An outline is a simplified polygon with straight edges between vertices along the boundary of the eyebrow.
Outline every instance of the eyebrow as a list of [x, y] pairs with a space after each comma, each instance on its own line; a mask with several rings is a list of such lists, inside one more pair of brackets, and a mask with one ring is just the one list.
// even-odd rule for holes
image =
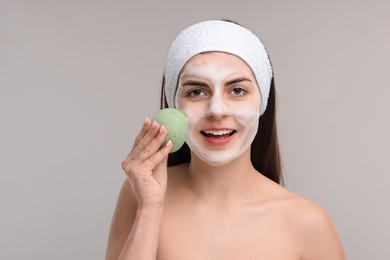
[[[189, 80], [182, 84], [182, 86], [194, 86], [203, 87], [207, 87], [207, 84], [199, 81]], [[235, 79], [234, 79], [227, 82], [226, 83], [225, 85], [229, 85], [236, 84], [245, 81], [253, 82], [249, 79], [244, 77], [240, 77]]]
[[199, 81], [189, 80], [182, 84], [182, 86], [194, 86], [203, 87], [207, 87], [207, 84]]
[[251, 80], [247, 78], [243, 77], [239, 77], [241, 78], [237, 78], [227, 82], [226, 85], [230, 85], [239, 83], [244, 81], [248, 81], [251, 82]]

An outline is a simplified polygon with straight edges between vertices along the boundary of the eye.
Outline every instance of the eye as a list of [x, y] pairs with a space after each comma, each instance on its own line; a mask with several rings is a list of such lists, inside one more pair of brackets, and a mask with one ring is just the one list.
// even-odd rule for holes
[[247, 92], [245, 89], [244, 89], [240, 87], [235, 87], [231, 89], [231, 92], [234, 96], [239, 97], [243, 96], [248, 93]]
[[195, 88], [197, 89], [192, 89], [187, 92], [186, 96], [191, 97], [195, 97], [193, 98], [199, 97], [205, 95], [205, 92], [203, 90], [199, 89]]

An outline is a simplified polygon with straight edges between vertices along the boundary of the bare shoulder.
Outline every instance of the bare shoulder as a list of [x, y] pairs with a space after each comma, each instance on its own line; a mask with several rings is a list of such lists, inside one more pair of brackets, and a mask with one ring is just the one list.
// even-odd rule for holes
[[110, 228], [109, 235], [106, 252], [106, 259], [116, 259], [119, 255], [128, 236], [132, 227], [134, 220], [136, 216], [136, 212], [138, 208], [138, 203], [132, 190], [130, 182], [126, 179], [123, 183], [120, 190], [112, 220]]
[[283, 220], [289, 225], [291, 234], [296, 238], [300, 245], [302, 253], [302, 259], [314, 259], [318, 260], [325, 259], [330, 259], [339, 260], [346, 259], [339, 239], [330, 217], [326, 211], [320, 206], [314, 202], [290, 191], [282, 187], [276, 189], [278, 191], [275, 193], [279, 195], [275, 197], [276, 204], [280, 205], [279, 210]]
[[317, 204], [312, 201], [289, 191], [290, 195], [286, 197], [285, 205], [284, 214], [287, 220], [297, 228], [296, 232], [298, 232], [305, 236], [316, 236], [322, 233], [329, 232], [333, 229], [333, 225], [330, 217], [324, 209]]
[[296, 225], [301, 228], [309, 228], [313, 225], [316, 226], [320, 224], [327, 224], [329, 225], [331, 221], [329, 216], [324, 209], [314, 202], [306, 198], [288, 190], [282, 187], [279, 194], [280, 197], [276, 197], [276, 201], [279, 201], [280, 204], [283, 204], [283, 215]]

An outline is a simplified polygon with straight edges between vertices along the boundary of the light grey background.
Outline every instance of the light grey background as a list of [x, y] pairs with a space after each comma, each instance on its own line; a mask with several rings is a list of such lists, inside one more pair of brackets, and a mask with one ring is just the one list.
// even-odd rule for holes
[[145, 117], [157, 111], [158, 107], [163, 59], [173, 37], [188, 25], [205, 19], [226, 18], [232, 19], [251, 29], [261, 37], [270, 54], [274, 68], [279, 102], [278, 119], [286, 187], [320, 204], [332, 217], [349, 259], [390, 259], [388, 248], [390, 180], [389, 152], [390, 138], [389, 106], [390, 10], [388, 1], [204, 1], [116, 1], [0, 0], [0, 259], [103, 259], [109, 227], [119, 188], [124, 178], [120, 165]]

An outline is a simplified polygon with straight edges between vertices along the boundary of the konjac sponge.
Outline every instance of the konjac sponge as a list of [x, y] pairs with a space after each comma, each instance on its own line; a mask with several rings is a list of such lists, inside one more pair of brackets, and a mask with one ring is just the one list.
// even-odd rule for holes
[[181, 148], [185, 141], [188, 131], [188, 121], [184, 114], [180, 111], [176, 109], [172, 108], [167, 108], [161, 110], [155, 114], [152, 118], [152, 120], [156, 120], [160, 125], [164, 125], [167, 129], [168, 133], [163, 145], [164, 145], [170, 140], [172, 141], [173, 145], [171, 153], [175, 152]]

